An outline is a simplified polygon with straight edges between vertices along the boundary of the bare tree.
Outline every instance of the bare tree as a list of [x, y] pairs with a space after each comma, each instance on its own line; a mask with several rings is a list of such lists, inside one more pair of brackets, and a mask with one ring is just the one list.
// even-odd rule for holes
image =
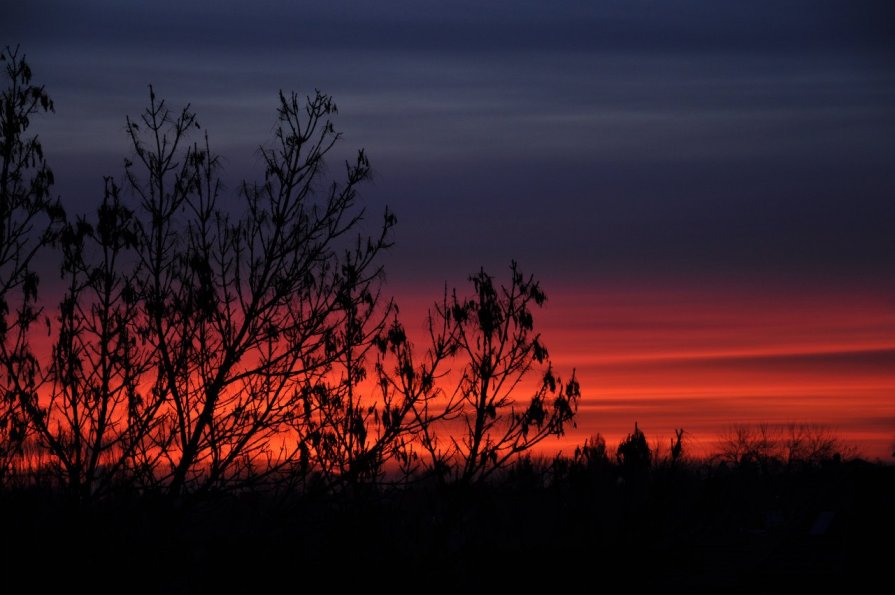
[[770, 465], [818, 464], [835, 456], [845, 457], [854, 456], [856, 452], [854, 447], [842, 441], [830, 428], [818, 424], [794, 423], [779, 425], [761, 423], [756, 425], [740, 424], [732, 426], [722, 435], [719, 445], [719, 456], [725, 461], [735, 464], [756, 464], [766, 469]]
[[373, 317], [381, 273], [376, 256], [389, 246], [394, 217], [387, 211], [377, 235], [355, 237], [364, 213], [357, 200], [357, 188], [371, 173], [363, 150], [346, 168], [345, 181], [324, 183], [324, 159], [340, 138], [330, 118], [337, 112], [333, 99], [319, 92], [302, 104], [296, 95], [279, 97], [279, 124], [273, 146], [261, 150], [267, 167], [263, 183], [242, 185], [245, 210], [236, 216], [219, 206], [218, 158], [209, 150], [207, 136], [203, 146], [186, 144], [187, 134], [198, 125], [189, 107], [175, 114], [151, 92], [150, 104], [139, 122], [128, 120], [128, 130], [137, 158], [127, 164], [128, 186], [138, 195], [145, 218], [140, 237], [143, 308], [146, 335], [155, 350], [156, 376], [154, 391], [166, 402], [163, 421], [143, 455], [161, 452], [169, 469], [158, 479], [172, 492], [209, 489], [230, 483], [255, 481], [288, 468], [300, 450], [293, 422], [306, 403], [309, 388], [324, 382], [337, 362], [349, 360], [351, 351], [371, 338], [366, 334], [354, 336], [359, 309]]
[[782, 451], [780, 456], [788, 465], [797, 464], [815, 465], [832, 459], [836, 456], [843, 457], [852, 457], [856, 455], [856, 449], [839, 438], [831, 428], [818, 424], [792, 422], [781, 428], [782, 437], [781, 442]]
[[773, 428], [768, 424], [763, 424], [754, 425], [744, 424], [737, 424], [729, 427], [722, 435], [719, 442], [719, 454], [723, 460], [733, 464], [759, 463], [764, 464], [774, 459], [777, 455], [779, 447], [779, 438]]

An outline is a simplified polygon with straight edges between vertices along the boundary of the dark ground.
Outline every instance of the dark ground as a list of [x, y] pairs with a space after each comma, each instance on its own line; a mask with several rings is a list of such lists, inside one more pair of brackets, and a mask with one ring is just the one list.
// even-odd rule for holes
[[816, 589], [856, 591], [860, 583], [881, 579], [890, 586], [895, 520], [895, 466], [855, 461], [793, 468], [681, 466], [623, 476], [615, 466], [543, 468], [522, 464], [488, 485], [444, 488], [423, 483], [401, 490], [278, 499], [266, 494], [220, 495], [185, 504], [145, 495], [118, 498], [75, 510], [53, 492], [35, 489], [7, 491], [0, 496], [2, 593], [12, 593], [11, 585], [35, 585], [38, 592], [77, 588], [77, 593], [146, 592], [158, 593], [346, 591], [377, 585], [387, 592], [460, 590], [477, 592], [479, 588], [571, 590], [585, 585], [585, 592], [660, 589], [664, 592], [800, 593]]

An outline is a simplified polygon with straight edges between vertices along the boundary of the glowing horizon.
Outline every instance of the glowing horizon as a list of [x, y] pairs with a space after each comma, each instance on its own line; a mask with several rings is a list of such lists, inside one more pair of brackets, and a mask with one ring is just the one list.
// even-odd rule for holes
[[[556, 371], [565, 378], [575, 369], [583, 391], [576, 426], [561, 439], [544, 441], [539, 451], [546, 455], [561, 450], [568, 455], [588, 437], [600, 432], [611, 447], [631, 431], [636, 420], [651, 442], [666, 444], [674, 429], [684, 427], [694, 454], [706, 454], [714, 449], [721, 434], [735, 423], [768, 424], [810, 423], [828, 427], [847, 443], [855, 444], [863, 456], [890, 460], [895, 432], [895, 308], [883, 292], [852, 290], [830, 291], [794, 291], [771, 284], [751, 289], [727, 286], [642, 288], [630, 283], [600, 288], [546, 288], [549, 297], [546, 307], [535, 315], [535, 325], [547, 345]], [[408, 331], [420, 333], [427, 308], [437, 295], [427, 300], [413, 285], [394, 288]], [[519, 387], [519, 398], [526, 398], [529, 387]]]

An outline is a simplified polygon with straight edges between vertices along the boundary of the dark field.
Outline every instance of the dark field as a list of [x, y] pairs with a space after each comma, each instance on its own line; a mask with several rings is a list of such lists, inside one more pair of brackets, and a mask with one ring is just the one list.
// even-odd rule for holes
[[301, 592], [313, 587], [363, 589], [376, 585], [390, 591], [531, 587], [572, 588], [581, 584], [589, 591], [618, 585], [627, 590], [698, 591], [776, 593], [835, 588], [851, 591], [860, 583], [884, 576], [891, 553], [895, 467], [856, 460], [801, 467], [719, 466], [683, 465], [630, 474], [613, 465], [593, 466], [563, 462], [541, 465], [523, 460], [498, 478], [476, 486], [441, 486], [423, 481], [398, 489], [371, 489], [354, 493], [278, 496], [267, 493], [214, 496], [174, 501], [149, 494], [122, 496], [75, 511], [52, 492], [34, 488], [2, 494], [4, 577], [35, 576], [39, 585], [86, 588], [88, 592], [146, 592], [169, 593], [261, 591]]

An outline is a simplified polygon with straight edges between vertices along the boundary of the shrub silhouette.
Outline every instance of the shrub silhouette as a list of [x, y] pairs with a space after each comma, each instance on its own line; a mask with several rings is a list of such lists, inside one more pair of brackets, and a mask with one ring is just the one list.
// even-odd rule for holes
[[683, 444], [684, 428], [675, 429], [675, 438], [671, 439], [670, 446], [671, 464], [674, 465], [681, 460], [684, 454]]
[[597, 470], [605, 468], [610, 464], [608, 452], [605, 440], [601, 434], [598, 433], [593, 436], [585, 440], [584, 444], [576, 448], [574, 455], [574, 460], [579, 463], [584, 465], [587, 470]]
[[649, 470], [651, 463], [651, 451], [644, 433], [640, 429], [635, 421], [633, 433], [629, 434], [618, 446], [616, 454], [617, 460], [624, 473], [638, 473]]

